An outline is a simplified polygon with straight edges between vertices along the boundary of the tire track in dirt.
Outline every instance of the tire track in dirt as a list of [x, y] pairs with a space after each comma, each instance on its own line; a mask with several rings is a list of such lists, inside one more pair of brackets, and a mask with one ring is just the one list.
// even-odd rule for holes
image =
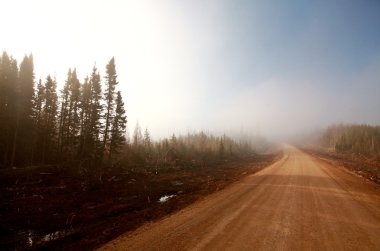
[[380, 194], [378, 186], [365, 182], [361, 179], [349, 173], [310, 156], [292, 146], [284, 146], [285, 155], [281, 160], [255, 174], [249, 176], [223, 190], [209, 196], [184, 209], [157, 222], [145, 225], [133, 232], [127, 233], [105, 245], [99, 250], [306, 250], [380, 250]]

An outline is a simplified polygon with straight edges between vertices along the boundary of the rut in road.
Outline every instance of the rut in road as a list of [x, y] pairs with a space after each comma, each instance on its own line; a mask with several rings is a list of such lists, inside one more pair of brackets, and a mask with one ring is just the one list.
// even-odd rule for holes
[[379, 187], [360, 178], [340, 168], [332, 166], [326, 162], [312, 157], [293, 147], [284, 147], [284, 157], [274, 164], [255, 174], [251, 175], [219, 192], [209, 196], [182, 210], [158, 222], [147, 224], [133, 232], [125, 234], [105, 245], [99, 250], [380, 250], [380, 192]]

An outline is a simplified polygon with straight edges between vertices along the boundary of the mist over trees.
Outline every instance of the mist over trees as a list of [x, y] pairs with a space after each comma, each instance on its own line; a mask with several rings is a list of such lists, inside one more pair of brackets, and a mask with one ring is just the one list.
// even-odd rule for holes
[[328, 127], [322, 137], [322, 146], [335, 150], [336, 152], [347, 153], [352, 153], [375, 157], [380, 157], [380, 126], [360, 125], [335, 125]]
[[179, 159], [188, 160], [231, 157], [252, 152], [251, 147], [246, 140], [237, 142], [225, 135], [217, 137], [203, 132], [192, 133], [182, 136], [177, 136], [173, 134], [170, 138], [154, 141], [148, 129], [142, 130], [139, 124], [135, 126], [131, 141], [126, 136], [127, 117], [121, 93], [117, 89], [118, 83], [115, 61], [113, 57], [106, 66], [106, 74], [102, 79], [95, 65], [92, 69], [91, 74], [82, 81], [78, 78], [76, 69], [69, 69], [65, 82], [61, 90], [57, 90], [57, 80], [49, 74], [44, 80], [35, 81], [33, 55], [25, 56], [20, 66], [14, 58], [3, 52], [0, 61], [0, 167], [30, 166], [34, 165], [68, 163], [90, 167], [98, 167], [104, 165], [109, 165], [122, 158], [128, 163], [140, 163], [151, 165], [167, 164]]
[[170, 165], [175, 166], [182, 161], [200, 161], [220, 159], [229, 159], [249, 155], [254, 152], [250, 144], [245, 141], [239, 142], [225, 135], [221, 136], [216, 136], [209, 133], [199, 132], [189, 133], [185, 135], [178, 135], [172, 134], [171, 137], [162, 139], [157, 141], [152, 140], [149, 130], [146, 128], [143, 134], [139, 124], [137, 122], [132, 138], [132, 142], [126, 145], [127, 150], [123, 158], [127, 163], [143, 163], [144, 165], [160, 167]]
[[75, 69], [69, 69], [65, 83], [62, 90], [57, 91], [57, 81], [49, 75], [44, 81], [40, 80], [35, 84], [33, 55], [25, 56], [19, 67], [16, 60], [3, 51], [0, 61], [0, 167], [23, 166], [41, 164], [50, 164], [74, 160], [87, 161], [90, 165], [99, 166], [106, 160], [111, 163], [113, 154], [119, 153], [125, 141], [125, 130], [127, 122], [123, 100], [120, 91], [116, 92], [117, 77], [114, 57], [110, 60], [106, 67], [106, 75], [104, 79], [105, 93], [102, 92], [102, 83], [100, 75], [96, 67], [94, 67], [90, 76], [85, 78], [83, 82], [79, 80]]

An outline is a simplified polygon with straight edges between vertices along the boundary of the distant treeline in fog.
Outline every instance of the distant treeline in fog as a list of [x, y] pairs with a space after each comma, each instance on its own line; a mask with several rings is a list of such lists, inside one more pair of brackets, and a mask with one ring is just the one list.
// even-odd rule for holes
[[142, 163], [150, 165], [163, 165], [181, 160], [189, 161], [194, 160], [202, 160], [220, 158], [230, 158], [252, 153], [253, 152], [250, 144], [246, 141], [237, 142], [231, 138], [225, 135], [219, 137], [203, 132], [189, 133], [186, 135], [181, 135], [177, 136], [174, 134], [169, 138], [165, 138], [158, 141], [152, 141], [148, 129], [145, 129], [143, 134], [140, 127], [137, 123], [131, 140], [127, 139], [126, 150], [123, 159], [131, 163]]
[[[19, 66], [15, 59], [3, 52], [0, 61], [0, 167], [9, 167], [62, 162], [75, 159], [87, 159], [91, 162], [98, 163], [111, 160], [113, 154], [119, 153], [123, 146], [125, 139], [126, 117], [121, 92], [114, 89], [118, 84], [114, 58], [110, 60], [106, 67], [106, 74], [102, 80], [96, 67], [94, 66], [90, 75], [81, 81], [77, 78], [76, 69], [69, 70], [63, 89], [57, 93], [57, 84], [55, 79], [49, 75], [42, 81], [35, 82], [33, 59], [32, 55], [25, 56]], [[104, 87], [102, 91], [102, 82]]]
[[19, 66], [15, 59], [4, 52], [0, 58], [0, 167], [12, 167], [64, 163], [68, 162], [89, 167], [107, 165], [112, 164], [114, 160], [123, 159], [130, 163], [163, 163], [177, 159], [204, 159], [209, 158], [235, 156], [252, 152], [249, 140], [237, 142], [225, 135], [218, 137], [202, 132], [188, 134], [184, 136], [174, 136], [154, 142], [147, 128], [142, 134], [140, 126], [136, 125], [132, 139], [126, 138], [127, 119], [121, 92], [116, 90], [118, 83], [114, 57], [106, 66], [106, 73], [104, 77], [100, 76], [98, 69], [94, 66], [91, 73], [83, 81], [79, 80], [75, 69], [69, 69], [63, 89], [57, 92], [57, 83], [54, 77], [48, 75], [45, 80], [35, 81], [33, 55], [25, 56]]
[[360, 125], [346, 125], [343, 124], [339, 125], [335, 125], [328, 127], [322, 137], [322, 142], [323, 146], [335, 150], [336, 152], [347, 153], [352, 153], [365, 155], [370, 156], [380, 156], [380, 126]]

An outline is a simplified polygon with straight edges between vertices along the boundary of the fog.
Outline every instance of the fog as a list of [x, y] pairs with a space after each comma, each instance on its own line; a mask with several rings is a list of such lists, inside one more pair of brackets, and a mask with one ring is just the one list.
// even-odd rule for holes
[[351, 1], [333, 1], [313, 3], [302, 1], [220, 1], [173, 1], [68, 1], [57, 3], [46, 1], [3, 1], [2, 5], [7, 7], [6, 13], [0, 17], [3, 33], [9, 34], [0, 40], [0, 49], [6, 50], [20, 61], [25, 53], [34, 53], [36, 78], [53, 74], [62, 88], [69, 67], [75, 67], [82, 80], [90, 71], [95, 62], [103, 77], [105, 65], [111, 57], [115, 55], [120, 90], [124, 97], [128, 119], [128, 129], [132, 132], [137, 120], [143, 128], [147, 127], [155, 138], [201, 130], [214, 133], [261, 135], [273, 140], [284, 140], [337, 123], [357, 123], [380, 124], [380, 4], [376, 1], [359, 2]]
[[372, 65], [355, 78], [340, 80], [345, 81], [345, 85], [323, 84], [325, 80], [316, 76], [311, 77], [305, 76], [303, 80], [293, 80], [281, 78], [274, 78], [243, 91], [226, 102], [223, 108], [218, 111], [210, 124], [220, 124], [219, 130], [228, 128], [236, 131], [240, 128], [235, 124], [238, 120], [242, 127], [258, 132], [272, 139], [286, 140], [323, 129], [331, 124], [344, 123], [380, 124], [380, 86], [379, 82], [380, 76], [379, 70], [380, 64], [376, 65]]

